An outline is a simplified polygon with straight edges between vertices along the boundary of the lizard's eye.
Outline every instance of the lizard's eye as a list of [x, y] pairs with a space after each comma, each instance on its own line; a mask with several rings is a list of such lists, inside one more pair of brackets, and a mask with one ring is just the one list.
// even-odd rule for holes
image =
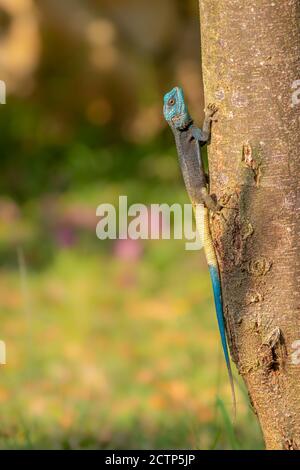
[[170, 98], [168, 102], [169, 107], [170, 106], [174, 106], [176, 102], [175, 98]]

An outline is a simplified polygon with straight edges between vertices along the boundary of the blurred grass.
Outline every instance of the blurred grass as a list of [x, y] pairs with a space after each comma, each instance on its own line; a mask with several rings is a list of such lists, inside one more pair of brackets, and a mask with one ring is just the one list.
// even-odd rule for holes
[[[30, 236], [35, 238], [35, 252], [46, 250], [50, 237], [47, 225], [44, 235], [36, 239], [36, 227], [40, 227], [39, 210], [32, 201], [23, 211], [16, 227], [28, 226], [24, 243], [19, 239], [10, 245], [10, 260], [0, 271], [0, 305], [1, 337], [7, 344], [7, 365], [0, 369], [0, 397], [1, 415], [0, 448], [191, 448], [195, 449], [226, 448], [256, 449], [262, 447], [261, 435], [244, 393], [238, 392], [238, 417], [234, 428], [231, 423], [231, 396], [225, 367], [221, 352], [209, 278], [202, 252], [184, 251], [184, 241], [143, 241], [141, 255], [134, 260], [123, 259], [114, 252], [114, 242], [102, 242], [96, 239], [94, 229], [89, 229], [69, 247], [57, 245], [51, 249], [51, 255], [42, 266], [35, 265], [38, 256], [33, 256]], [[128, 193], [130, 201], [139, 191], [129, 183], [123, 185], [111, 185], [100, 189], [94, 186], [79, 194], [71, 193], [60, 196], [57, 202], [60, 208], [85, 204], [94, 211], [99, 202], [117, 202], [117, 195]], [[152, 186], [142, 199], [148, 202], [175, 200], [186, 202], [183, 190], [171, 188], [163, 194]], [[3, 246], [8, 249], [7, 231], [2, 223], [0, 232]]]

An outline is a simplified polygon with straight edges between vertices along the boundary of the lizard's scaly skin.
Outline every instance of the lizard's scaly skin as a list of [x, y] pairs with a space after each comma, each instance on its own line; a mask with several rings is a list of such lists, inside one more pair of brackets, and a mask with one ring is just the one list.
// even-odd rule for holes
[[[204, 122], [205, 132], [195, 127], [186, 107], [182, 90], [176, 87], [164, 96], [164, 115], [174, 134], [181, 169], [187, 191], [193, 206], [197, 230], [203, 245], [212, 283], [217, 318], [221, 339], [223, 351], [226, 363], [231, 387], [234, 410], [234, 417], [236, 413], [236, 401], [233, 378], [229, 355], [226, 338], [223, 309], [220, 278], [218, 264], [211, 236], [209, 224], [209, 210], [218, 210], [218, 206], [208, 193], [205, 174], [202, 166], [199, 140], [202, 144], [207, 143], [210, 137], [208, 129], [210, 128], [209, 121]], [[204, 205], [204, 211], [196, 210], [199, 205]]]
[[226, 336], [224, 321], [223, 304], [222, 298], [221, 283], [218, 263], [210, 232], [209, 221], [209, 216], [208, 209], [204, 208], [204, 225], [203, 246], [213, 289], [216, 312], [223, 350], [227, 367], [229, 378], [233, 402], [234, 416], [236, 415], [236, 400], [233, 379], [228, 350]]
[[236, 401], [233, 378], [227, 344], [224, 321], [223, 307], [220, 278], [218, 264], [215, 251], [212, 240], [209, 223], [209, 210], [204, 205], [203, 212], [203, 217], [201, 217], [201, 211], [195, 209], [194, 205], [194, 211], [196, 223], [196, 227], [199, 234], [203, 233], [202, 239], [204, 251], [210, 274], [213, 290], [215, 307], [217, 318], [225, 360], [226, 361], [230, 382], [233, 401], [234, 413], [234, 417], [236, 414]]

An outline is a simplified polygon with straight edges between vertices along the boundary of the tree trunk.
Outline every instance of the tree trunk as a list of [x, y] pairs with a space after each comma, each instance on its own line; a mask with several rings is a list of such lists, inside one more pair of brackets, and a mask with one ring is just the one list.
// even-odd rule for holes
[[224, 206], [223, 217], [215, 216], [211, 223], [213, 235], [221, 270], [224, 308], [231, 355], [248, 388], [250, 398], [261, 425], [267, 449], [300, 449], [300, 182], [300, 0], [200, 0], [200, 12], [202, 47], [202, 58], [206, 103], [215, 102], [219, 107], [218, 122], [213, 124], [209, 158], [212, 191]]

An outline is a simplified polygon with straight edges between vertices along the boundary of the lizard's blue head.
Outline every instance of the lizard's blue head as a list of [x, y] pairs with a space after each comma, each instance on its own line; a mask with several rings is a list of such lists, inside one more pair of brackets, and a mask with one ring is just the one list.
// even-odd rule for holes
[[164, 106], [163, 110], [166, 121], [173, 127], [177, 129], [184, 129], [191, 122], [191, 118], [188, 111], [184, 98], [183, 90], [179, 87], [175, 87], [169, 92], [164, 96]]

